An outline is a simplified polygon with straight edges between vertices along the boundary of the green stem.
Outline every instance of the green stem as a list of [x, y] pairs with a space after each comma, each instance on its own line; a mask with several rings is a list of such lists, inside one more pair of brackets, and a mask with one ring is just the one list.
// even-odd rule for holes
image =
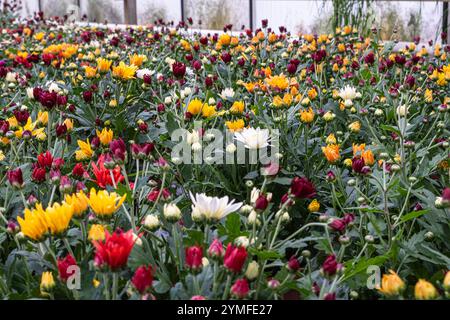
[[113, 279], [112, 290], [112, 300], [117, 300], [118, 288], [118, 284], [119, 276], [118, 272], [114, 272], [112, 275]]
[[74, 252], [73, 251], [66, 237], [64, 237], [63, 240], [63, 242], [70, 255], [75, 258]]
[[104, 288], [104, 292], [106, 300], [112, 300], [110, 299], [109, 282], [109, 278], [107, 273], [103, 273], [102, 278], [103, 276]]
[[226, 300], [229, 294], [231, 283], [231, 275], [229, 274], [228, 273], [226, 283], [224, 291], [222, 298], [222, 300]]

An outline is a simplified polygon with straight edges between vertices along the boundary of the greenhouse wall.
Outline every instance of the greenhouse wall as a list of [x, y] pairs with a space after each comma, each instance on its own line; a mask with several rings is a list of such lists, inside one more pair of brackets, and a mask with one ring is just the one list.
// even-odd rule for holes
[[[62, 0], [22, 0], [22, 16], [30, 16], [34, 11], [43, 10], [46, 16], [60, 16], [76, 10], [78, 20], [102, 23], [106, 22], [116, 24], [126, 23], [124, 16], [125, 7], [124, 1], [135, 2], [136, 18], [135, 24], [152, 24], [159, 20], [170, 22], [176, 25], [184, 16], [185, 20], [192, 17], [192, 27], [198, 29], [221, 30], [225, 24], [231, 24], [233, 30], [239, 31], [243, 28], [260, 28], [262, 19], [268, 19], [272, 27], [284, 26], [293, 33], [324, 33], [332, 31], [334, 18], [333, 1], [261, 0], [233, 0], [227, 1], [213, 0]], [[444, 1], [368, 1], [360, 1], [360, 3], [370, 3], [363, 7], [362, 21], [365, 28], [378, 27], [383, 26], [382, 37], [386, 40], [412, 41], [414, 37], [419, 36], [424, 41], [441, 41], [441, 32], [445, 29], [443, 15]]]

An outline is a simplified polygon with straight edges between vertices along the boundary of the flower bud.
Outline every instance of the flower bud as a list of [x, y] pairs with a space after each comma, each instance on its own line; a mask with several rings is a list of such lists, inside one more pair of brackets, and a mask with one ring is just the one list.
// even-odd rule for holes
[[278, 288], [280, 286], [280, 282], [276, 279], [270, 279], [267, 284], [269, 288], [274, 290]]
[[245, 275], [248, 280], [253, 280], [257, 278], [259, 274], [259, 264], [255, 261], [251, 261], [248, 265], [246, 270]]
[[243, 214], [247, 215], [248, 214], [252, 212], [253, 211], [253, 207], [250, 205], [245, 205], [241, 207], [239, 211]]
[[238, 279], [231, 287], [230, 291], [232, 296], [236, 298], [242, 299], [246, 297], [248, 295], [249, 291], [249, 287], [248, 283], [246, 279]]
[[222, 243], [217, 239], [214, 239], [210, 246], [208, 250], [208, 255], [213, 259], [219, 259], [223, 257], [225, 252], [224, 251]]
[[227, 145], [226, 150], [227, 153], [231, 154], [235, 153], [235, 152], [237, 148], [234, 143], [231, 143]]
[[348, 245], [350, 242], [350, 238], [346, 235], [341, 235], [339, 238], [339, 243], [343, 245]]
[[163, 213], [166, 220], [170, 222], [177, 222], [181, 217], [181, 212], [179, 208], [174, 204], [164, 204], [164, 206]]
[[311, 256], [311, 252], [308, 250], [302, 250], [301, 255], [306, 258], [309, 258]]
[[151, 231], [153, 231], [159, 228], [160, 224], [159, 217], [153, 214], [150, 214], [146, 216], [144, 220], [144, 226]]
[[434, 233], [430, 231], [426, 232], [424, 236], [425, 236], [425, 239], [429, 241], [433, 239], [434, 237]]

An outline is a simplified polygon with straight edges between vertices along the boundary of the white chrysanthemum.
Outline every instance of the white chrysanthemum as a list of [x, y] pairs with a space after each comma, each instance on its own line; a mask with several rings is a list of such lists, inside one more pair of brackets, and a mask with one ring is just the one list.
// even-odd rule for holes
[[188, 132], [186, 136], [186, 142], [190, 145], [191, 145], [200, 141], [200, 134], [198, 130], [193, 130], [192, 132]]
[[60, 93], [62, 90], [58, 85], [56, 82], [52, 81], [51, 81], [46, 84], [48, 88], [48, 91], [51, 92]]
[[344, 100], [344, 104], [347, 108], [348, 107], [354, 104], [353, 103], [352, 100], [361, 96], [356, 90], [354, 87], [347, 85], [339, 91], [339, 97]]
[[143, 68], [145, 69], [140, 69], [136, 71], [136, 75], [139, 79], [143, 79], [145, 75], [150, 76], [151, 76], [156, 72], [153, 70], [151, 70], [147, 68]]
[[401, 105], [399, 106], [398, 106], [396, 111], [397, 115], [401, 117], [405, 117], [408, 113], [408, 109], [410, 108], [405, 105]]
[[253, 188], [251, 192], [250, 199], [250, 203], [254, 204], [259, 197], [260, 195], [260, 190], [258, 188], [254, 187]]
[[344, 88], [340, 89], [339, 93], [339, 97], [344, 100], [348, 100], [348, 99], [352, 100], [356, 98], [357, 96], [357, 92], [355, 88], [351, 86], [347, 85]]
[[33, 91], [34, 89], [30, 87], [26, 89], [26, 92], [29, 99], [34, 99], [34, 95]]
[[270, 137], [269, 136], [269, 129], [263, 129], [259, 128], [245, 128], [239, 132], [235, 132], [234, 136], [236, 140], [242, 142], [246, 148], [251, 149], [257, 149], [267, 147], [269, 144]]
[[169, 57], [168, 56], [165, 60], [166, 63], [171, 67], [172, 67], [172, 65], [177, 61]]
[[194, 195], [191, 192], [190, 195], [192, 202], [192, 211], [193, 219], [197, 221], [201, 218], [210, 221], [217, 221], [223, 218], [229, 214], [238, 211], [242, 205], [242, 202], [234, 203], [235, 199], [230, 201], [229, 200], [228, 196], [220, 198], [216, 197], [210, 197], [203, 193]]
[[178, 221], [181, 217], [181, 210], [176, 206], [178, 205], [174, 204], [170, 203], [171, 204], [164, 204], [163, 210], [163, 214], [166, 219], [171, 222]]
[[9, 82], [13, 83], [17, 82], [16, 76], [17, 78], [17, 73], [12, 72], [8, 72], [5, 78], [6, 81]]
[[235, 93], [233, 89], [231, 88], [225, 88], [225, 89], [221, 91], [220, 97], [225, 100], [225, 99], [232, 98], [234, 97]]
[[145, 217], [144, 222], [145, 227], [149, 228], [150, 230], [154, 230], [158, 228], [160, 226], [160, 222], [158, 216], [153, 214], [150, 214]]

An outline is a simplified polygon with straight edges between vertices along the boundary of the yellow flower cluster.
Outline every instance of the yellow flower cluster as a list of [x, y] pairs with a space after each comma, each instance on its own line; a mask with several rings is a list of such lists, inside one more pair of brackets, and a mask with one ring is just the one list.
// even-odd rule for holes
[[202, 113], [203, 118], [208, 118], [213, 116], [216, 115], [216, 110], [215, 106], [212, 106], [206, 103], [204, 103], [200, 100], [196, 98], [190, 101], [187, 107], [187, 110], [190, 114], [195, 115]]
[[31, 209], [26, 208], [24, 211], [24, 218], [18, 216], [18, 222], [24, 235], [35, 241], [39, 241], [43, 240], [46, 234], [49, 233], [53, 235], [60, 235], [65, 232], [69, 225], [71, 219], [74, 213], [74, 206], [63, 201], [61, 204], [55, 203], [44, 210], [41, 203], [36, 204], [35, 208]]

